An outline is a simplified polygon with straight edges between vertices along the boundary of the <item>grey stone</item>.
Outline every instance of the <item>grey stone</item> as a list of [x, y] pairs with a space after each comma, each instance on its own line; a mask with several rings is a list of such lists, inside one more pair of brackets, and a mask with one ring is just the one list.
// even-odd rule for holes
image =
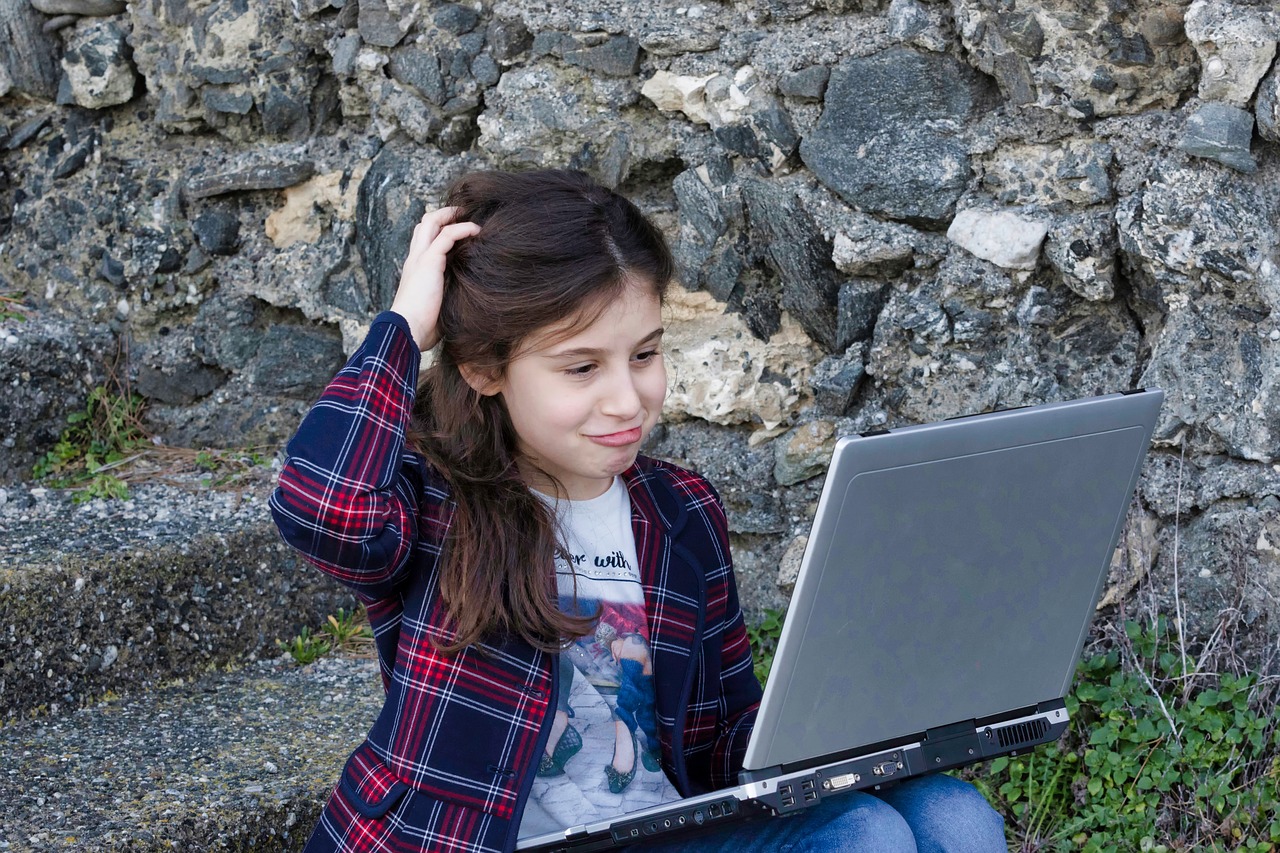
[[847, 342], [862, 341], [871, 337], [880, 313], [887, 301], [890, 289], [889, 283], [872, 279], [855, 279], [840, 284], [838, 299], [837, 330], [838, 340]]
[[278, 85], [273, 84], [268, 86], [261, 105], [263, 131], [267, 136], [298, 141], [306, 138], [310, 130], [311, 120], [309, 99], [305, 100]]
[[811, 479], [824, 473], [828, 467], [836, 438], [836, 424], [826, 420], [818, 420], [798, 426], [772, 443], [775, 453], [774, 478], [780, 485], [789, 486]]
[[1036, 59], [1041, 55], [1044, 44], [1044, 32], [1035, 14], [1029, 12], [1008, 12], [998, 14], [996, 18], [996, 29], [1008, 45], [1021, 56], [1027, 59]]
[[1261, 81], [1257, 91], [1255, 106], [1256, 125], [1260, 136], [1271, 142], [1280, 142], [1280, 64], [1276, 64]]
[[198, 200], [232, 193], [286, 188], [304, 182], [315, 175], [315, 165], [311, 162], [268, 161], [230, 170], [192, 178], [187, 181], [183, 191], [188, 199]]
[[0, 68], [6, 69], [4, 75], [9, 80], [9, 93], [26, 95], [39, 100], [50, 100], [56, 96], [61, 75], [59, 69], [60, 41], [56, 35], [43, 31], [44, 18], [25, 0], [0, 0]]
[[428, 102], [437, 106], [442, 106], [446, 99], [446, 85], [436, 56], [425, 52], [415, 47], [402, 47], [391, 52], [388, 69], [393, 79], [411, 87]]
[[145, 397], [172, 405], [187, 405], [209, 394], [224, 383], [227, 378], [225, 374], [192, 358], [171, 361], [159, 366], [145, 364], [138, 366], [136, 390]]
[[1179, 144], [1179, 148], [1193, 155], [1215, 160], [1239, 171], [1251, 173], [1257, 170], [1257, 164], [1250, 150], [1253, 127], [1253, 115], [1243, 109], [1219, 102], [1209, 102], [1204, 104], [1188, 119], [1186, 132]]
[[480, 23], [480, 16], [475, 10], [461, 4], [445, 3], [434, 13], [433, 20], [436, 26], [454, 35], [460, 35], [471, 32]]
[[927, 28], [930, 24], [929, 17], [919, 0], [892, 0], [889, 6], [888, 15], [888, 32], [892, 37], [901, 41], [908, 42]]
[[201, 303], [192, 326], [192, 350], [199, 355], [203, 362], [230, 372], [241, 373], [251, 362], [262, 339], [262, 331], [257, 325], [258, 314], [251, 299], [234, 299], [220, 293]]
[[720, 32], [687, 19], [678, 23], [662, 19], [644, 21], [639, 37], [639, 44], [650, 55], [663, 57], [703, 53], [715, 50], [721, 46], [722, 36]]
[[129, 58], [124, 31], [113, 21], [86, 19], [90, 22], [78, 25], [68, 41], [62, 64], [74, 102], [83, 108], [100, 109], [126, 103], [132, 98], [137, 78]]
[[238, 115], [246, 115], [254, 108], [254, 100], [251, 93], [242, 89], [230, 89], [219, 87], [210, 86], [201, 89], [201, 100], [205, 107], [214, 112]]
[[110, 255], [110, 253], [104, 251], [97, 271], [99, 277], [116, 287], [123, 287], [126, 283], [124, 264]]
[[1055, 220], [1050, 228], [1044, 250], [1044, 255], [1052, 267], [1058, 271], [1067, 287], [1084, 298], [1093, 301], [1111, 300], [1115, 294], [1116, 256], [1118, 245], [1112, 209], [1105, 208], [1100, 210], [1068, 215]]
[[495, 60], [501, 63], [511, 62], [532, 46], [533, 36], [520, 20], [495, 17], [490, 22], [487, 29], [487, 42]]
[[103, 16], [115, 15], [125, 11], [126, 7], [124, 0], [30, 0], [32, 6], [46, 15]]
[[388, 7], [386, 0], [358, 0], [358, 29], [361, 37], [368, 44], [379, 47], [394, 47], [402, 40], [408, 29], [407, 22], [403, 22]]
[[480, 86], [489, 87], [497, 84], [501, 75], [501, 69], [497, 62], [488, 53], [481, 53], [472, 62], [470, 68], [471, 75]]
[[835, 269], [831, 262], [831, 248], [814, 226], [812, 220], [794, 194], [759, 180], [750, 180], [743, 185], [743, 197], [747, 206], [752, 239], [762, 245], [765, 257], [782, 281], [781, 303], [799, 322], [809, 336], [829, 351], [842, 350], [849, 342], [838, 339], [836, 305], [839, 286]]
[[843, 60], [833, 73], [818, 126], [800, 145], [801, 158], [823, 183], [857, 208], [907, 221], [937, 225], [947, 221], [966, 186], [970, 170], [968, 150], [960, 132], [982, 99], [982, 87], [970, 70], [953, 59], [895, 48], [873, 56]]
[[0, 435], [5, 441], [0, 447], [0, 482], [13, 483], [30, 479], [32, 465], [56, 444], [67, 423], [67, 415], [84, 409], [85, 401], [94, 387], [106, 382], [106, 357], [116, 351], [116, 340], [106, 327], [90, 323], [36, 315], [0, 335], [0, 369], [9, 378], [0, 397]]
[[715, 191], [704, 183], [693, 170], [685, 170], [671, 183], [679, 206], [682, 223], [686, 222], [694, 228], [704, 244], [711, 246], [727, 232], [729, 222], [721, 207]]
[[232, 255], [238, 250], [240, 242], [239, 237], [240, 220], [234, 213], [226, 210], [215, 209], [206, 211], [198, 216], [192, 224], [192, 231], [199, 245], [211, 255]]
[[602, 40], [594, 36], [574, 36], [567, 33], [553, 32], [537, 33], [533, 41], [533, 56], [555, 55], [570, 64], [603, 74], [618, 77], [633, 77], [639, 66], [639, 42], [628, 36], [612, 36]]
[[5, 145], [6, 150], [12, 151], [21, 148], [39, 135], [41, 131], [48, 127], [53, 116], [53, 113], [44, 113], [33, 118], [26, 120], [13, 131]]
[[814, 392], [817, 409], [822, 414], [830, 416], [842, 416], [847, 412], [865, 374], [865, 366], [860, 347], [854, 346], [843, 355], [826, 357], [814, 367], [810, 377], [810, 384]]
[[800, 101], [811, 102], [821, 101], [830, 77], [830, 69], [822, 65], [813, 65], [798, 71], [783, 75], [779, 82], [779, 91], [784, 95]]
[[788, 529], [786, 513], [773, 485], [774, 451], [769, 445], [750, 446], [747, 434], [741, 431], [701, 421], [695, 421], [677, 428], [670, 425], [659, 425], [651, 435], [644, 452], [663, 459], [676, 460], [697, 470], [716, 484], [725, 505], [731, 534], [778, 534]]
[[361, 44], [361, 37], [356, 31], [346, 34], [338, 39], [332, 53], [332, 66], [334, 74], [341, 79], [349, 78], [355, 71], [355, 65]]
[[251, 386], [258, 391], [312, 400], [325, 386], [345, 361], [341, 345], [341, 337], [336, 329], [279, 323], [271, 325], [265, 332], [256, 352], [255, 362], [250, 368]]

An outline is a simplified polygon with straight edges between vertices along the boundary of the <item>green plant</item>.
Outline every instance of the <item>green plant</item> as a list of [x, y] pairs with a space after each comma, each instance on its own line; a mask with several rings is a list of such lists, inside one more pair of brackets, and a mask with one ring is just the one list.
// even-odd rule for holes
[[761, 622], [754, 626], [748, 626], [747, 633], [753, 655], [755, 675], [763, 687], [771, 670], [774, 655], [785, 617], [785, 611], [771, 608], [765, 610]]
[[302, 665], [311, 663], [329, 652], [332, 648], [329, 642], [322, 637], [312, 634], [309, 627], [304, 626], [299, 634], [289, 642], [277, 641], [279, 647], [290, 655], [297, 664]]
[[1153, 624], [1126, 623], [1104, 652], [1087, 657], [1079, 666], [1077, 684], [1067, 703], [1073, 726], [1060, 742], [1022, 756], [996, 759], [976, 773], [973, 780], [1007, 816], [1012, 849], [1068, 851], [1273, 850], [1280, 837], [1280, 737], [1276, 717], [1276, 682], [1250, 673], [1213, 672], [1197, 666], [1195, 657], [1186, 654], [1162, 616]]
[[362, 606], [350, 611], [340, 607], [335, 614], [329, 615], [318, 633], [313, 633], [309, 627], [305, 627], [289, 642], [277, 641], [277, 645], [301, 665], [310, 663], [332, 651], [340, 651], [348, 654], [367, 655], [372, 654], [373, 633]]
[[364, 651], [374, 636], [362, 607], [349, 612], [342, 608], [338, 608], [336, 615], [330, 614], [321, 629], [331, 637], [333, 648], [351, 652]]
[[21, 298], [25, 295], [24, 291], [18, 290], [0, 294], [0, 322], [10, 320], [25, 322], [27, 318], [26, 313], [29, 309], [21, 302]]
[[140, 425], [144, 402], [141, 396], [132, 392], [115, 393], [102, 384], [91, 391], [82, 410], [71, 413], [67, 419], [67, 425], [54, 448], [37, 461], [32, 473], [37, 480], [46, 480], [56, 488], [72, 488], [77, 490], [73, 500], [80, 503], [98, 497], [127, 497], [127, 484], [115, 472], [138, 457], [151, 443]]

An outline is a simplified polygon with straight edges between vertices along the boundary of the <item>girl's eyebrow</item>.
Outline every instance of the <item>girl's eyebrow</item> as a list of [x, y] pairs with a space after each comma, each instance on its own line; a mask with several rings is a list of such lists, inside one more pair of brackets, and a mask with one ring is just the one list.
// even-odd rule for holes
[[[554, 359], [570, 359], [586, 357], [599, 357], [607, 351], [603, 348], [585, 347], [547, 353], [543, 357]], [[637, 347], [644, 346], [651, 343], [656, 343], [662, 336], [665, 330], [660, 326], [637, 343]]]

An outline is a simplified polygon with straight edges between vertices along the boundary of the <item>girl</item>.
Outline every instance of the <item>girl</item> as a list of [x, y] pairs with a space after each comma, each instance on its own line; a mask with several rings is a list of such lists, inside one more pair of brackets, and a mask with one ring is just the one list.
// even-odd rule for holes
[[[732, 572], [725, 515], [715, 489], [697, 474], [637, 453], [658, 418], [667, 387], [661, 352], [661, 303], [674, 266], [662, 234], [627, 200], [573, 172], [471, 173], [451, 187], [445, 207], [424, 216], [414, 233], [392, 308], [376, 317], [366, 340], [322, 395], [292, 440], [271, 509], [284, 539], [361, 597], [374, 629], [387, 702], [364, 743], [350, 756], [306, 850], [510, 851], [520, 837], [734, 783], [760, 697]], [[947, 777], [930, 777], [875, 797], [860, 792], [829, 800], [797, 818], [761, 822], [678, 845], [672, 849], [1004, 850], [1000, 819], [971, 787]], [[438, 345], [435, 363], [418, 379], [420, 353]]]

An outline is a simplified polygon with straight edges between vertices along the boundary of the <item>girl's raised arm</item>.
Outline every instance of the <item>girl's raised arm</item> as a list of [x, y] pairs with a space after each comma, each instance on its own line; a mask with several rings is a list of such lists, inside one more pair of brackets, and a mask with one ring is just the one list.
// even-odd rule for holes
[[455, 211], [447, 208], [428, 213], [415, 229], [393, 308], [376, 317], [363, 344], [327, 387], [287, 446], [285, 463], [269, 505], [283, 538], [320, 568], [351, 587], [367, 601], [389, 596], [418, 536], [418, 505], [421, 491], [420, 464], [404, 447], [413, 408], [422, 349], [435, 344], [446, 254], [456, 241], [479, 230], [473, 223], [448, 224]]

